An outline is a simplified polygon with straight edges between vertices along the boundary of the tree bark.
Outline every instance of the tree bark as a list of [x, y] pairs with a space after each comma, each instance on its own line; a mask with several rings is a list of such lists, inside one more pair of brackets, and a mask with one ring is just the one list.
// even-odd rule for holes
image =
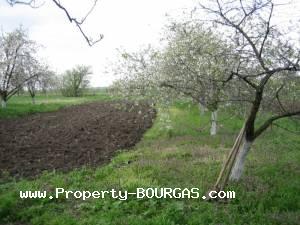
[[211, 113], [211, 124], [210, 135], [213, 136], [217, 134], [217, 110], [213, 111]]
[[230, 172], [230, 175], [229, 180], [232, 181], [239, 181], [243, 172], [246, 159], [248, 153], [252, 145], [253, 141], [251, 141], [247, 140], [245, 135], [243, 135], [241, 142], [237, 151], [238, 151], [236, 157], [234, 161], [233, 166]]

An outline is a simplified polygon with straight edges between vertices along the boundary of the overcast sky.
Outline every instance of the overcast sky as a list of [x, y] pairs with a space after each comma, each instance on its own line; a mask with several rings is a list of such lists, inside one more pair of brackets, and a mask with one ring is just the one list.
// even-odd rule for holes
[[[165, 14], [176, 16], [180, 15], [183, 10], [191, 9], [196, 6], [198, 1], [194, 0], [99, 0], [95, 9], [86, 22], [84, 28], [88, 34], [96, 37], [99, 33], [104, 34], [104, 39], [92, 47], [88, 46], [74, 25], [70, 24], [63, 12], [55, 6], [53, 2], [49, 0], [45, 0], [45, 4], [41, 7], [37, 9], [19, 5], [11, 7], [7, 4], [5, 0], [0, 0], [0, 24], [3, 31], [6, 32], [11, 31], [22, 24], [24, 28], [28, 30], [30, 38], [45, 46], [40, 50], [40, 54], [54, 70], [60, 73], [78, 64], [91, 65], [94, 73], [92, 77], [92, 86], [106, 86], [112, 83], [113, 76], [104, 73], [106, 65], [115, 58], [116, 53], [116, 49], [122, 47], [129, 50], [135, 50], [144, 45], [151, 44], [158, 44], [161, 30], [166, 23], [167, 19]], [[73, 15], [80, 19], [84, 16], [93, 0], [62, 0], [61, 3], [67, 7]], [[288, 22], [288, 16], [295, 18], [300, 18], [300, 0], [288, 0], [293, 3], [293, 7], [285, 8], [280, 12], [280, 19], [281, 23]], [[279, 2], [287, 0], [276, 0]]]

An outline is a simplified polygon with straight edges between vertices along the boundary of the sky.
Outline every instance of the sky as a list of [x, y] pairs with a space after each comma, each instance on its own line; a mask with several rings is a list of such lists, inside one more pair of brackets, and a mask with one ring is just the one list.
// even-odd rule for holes
[[[92, 47], [89, 47], [75, 26], [70, 23], [64, 13], [55, 6], [53, 2], [49, 0], [45, 0], [44, 5], [37, 9], [33, 9], [27, 6], [17, 5], [13, 7], [9, 6], [4, 0], [0, 0], [0, 26], [4, 32], [10, 32], [21, 25], [28, 30], [29, 37], [43, 46], [40, 50], [40, 54], [55, 71], [60, 73], [77, 65], [92, 65], [93, 74], [91, 82], [92, 86], [106, 86], [112, 83], [114, 75], [105, 73], [108, 64], [116, 59], [117, 52], [117, 48], [122, 48], [133, 51], [150, 43], [158, 43], [162, 27], [166, 24], [166, 13], [172, 14], [176, 14], [185, 9], [190, 8], [197, 3], [193, 0], [123, 0], [99, 0], [95, 8], [86, 21], [83, 27], [88, 35], [96, 38], [100, 34], [104, 34], [104, 39]], [[93, 0], [61, 0], [61, 3], [69, 9], [71, 14], [79, 19], [83, 17], [93, 2]]]
[[[99, 0], [94, 10], [85, 23], [83, 27], [88, 35], [96, 38], [100, 34], [104, 34], [104, 39], [92, 47], [89, 47], [75, 26], [69, 22], [63, 11], [57, 8], [51, 0], [37, 0], [37, 2], [44, 3], [41, 7], [34, 9], [27, 6], [19, 5], [12, 7], [7, 4], [5, 0], [0, 0], [0, 24], [2, 31], [9, 32], [17, 28], [21, 25], [28, 30], [30, 39], [34, 40], [42, 46], [38, 54], [50, 65], [52, 69], [58, 73], [63, 73], [66, 69], [70, 69], [78, 64], [92, 66], [93, 74], [91, 78], [91, 85], [95, 87], [110, 85], [115, 78], [112, 74], [106, 73], [108, 65], [116, 59], [118, 48], [123, 48], [130, 51], [134, 51], [149, 44], [158, 45], [161, 37], [162, 28], [167, 24], [168, 19], [167, 14], [173, 17], [178, 17], [182, 15], [182, 11], [188, 11], [197, 5], [199, 1], [193, 0]], [[65, 6], [73, 16], [79, 19], [84, 17], [89, 8], [93, 4], [93, 0], [61, 0], [61, 4]], [[279, 20], [282, 25], [287, 22], [290, 15], [292, 19], [300, 17], [300, 0], [289, 0], [293, 4], [290, 8], [282, 7], [278, 15], [280, 16]], [[288, 0], [276, 0], [280, 2]]]

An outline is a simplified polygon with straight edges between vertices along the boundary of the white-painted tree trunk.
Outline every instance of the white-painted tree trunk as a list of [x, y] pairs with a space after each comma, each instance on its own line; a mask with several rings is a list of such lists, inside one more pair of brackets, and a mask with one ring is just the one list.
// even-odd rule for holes
[[32, 104], [35, 105], [36, 101], [35, 102], [35, 97], [32, 97]]
[[6, 108], [7, 104], [5, 100], [1, 99], [1, 106], [2, 108]]
[[217, 134], [217, 110], [212, 112], [211, 113], [211, 124], [210, 135], [213, 136]]
[[205, 106], [203, 104], [199, 103], [199, 107], [200, 115], [203, 116], [205, 112]]
[[237, 155], [231, 171], [229, 179], [232, 181], [238, 181], [242, 175], [245, 163], [246, 157], [250, 149], [253, 142], [249, 141], [248, 142], [244, 136], [243, 138], [240, 147], [239, 147]]

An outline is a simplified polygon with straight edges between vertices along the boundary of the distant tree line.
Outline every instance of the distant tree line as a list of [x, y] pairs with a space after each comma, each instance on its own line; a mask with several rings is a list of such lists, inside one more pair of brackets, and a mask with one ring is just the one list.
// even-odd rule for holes
[[70, 70], [68, 70], [63, 74], [59, 76], [37, 57], [37, 53], [39, 50], [38, 44], [29, 38], [27, 32], [21, 27], [9, 33], [3, 33], [0, 37], [0, 96], [2, 108], [5, 108], [9, 99], [16, 94], [23, 90], [28, 91], [32, 99], [33, 104], [35, 104], [35, 97], [38, 90], [44, 93], [50, 90], [60, 90], [64, 96], [72, 96], [77, 97], [82, 96], [89, 83], [89, 76], [91, 73], [91, 68], [87, 66], [77, 66]]

